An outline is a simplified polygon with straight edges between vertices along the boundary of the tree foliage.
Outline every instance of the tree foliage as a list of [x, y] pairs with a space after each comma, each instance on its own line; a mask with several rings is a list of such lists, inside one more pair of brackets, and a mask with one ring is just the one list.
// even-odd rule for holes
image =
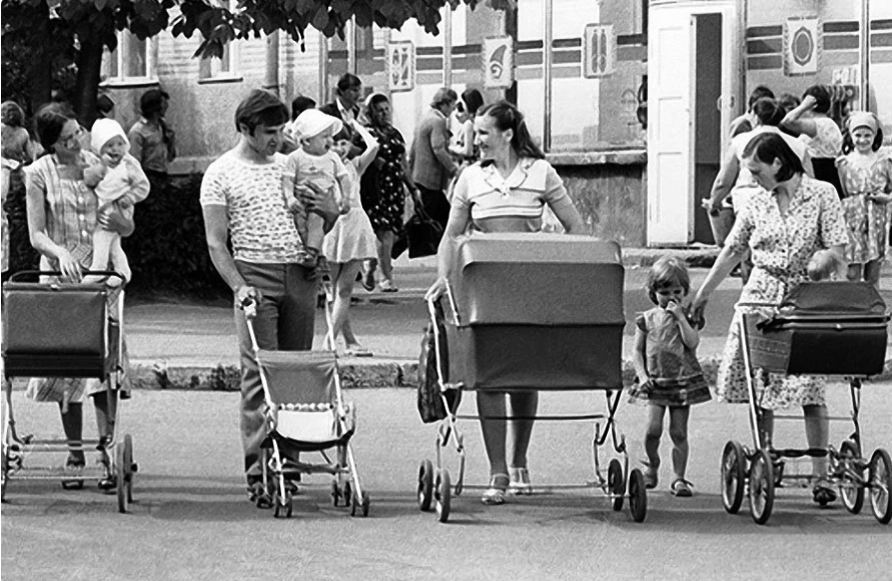
[[[313, 27], [329, 37], [343, 34], [345, 24], [355, 18], [357, 25], [399, 29], [406, 21], [413, 19], [429, 33], [438, 34], [442, 8], [448, 4], [454, 10], [462, 1], [473, 8], [483, 0], [239, 0], [232, 11], [228, 0], [2, 0], [2, 30], [5, 61], [10, 58], [7, 46], [25, 47], [26, 53], [16, 57], [28, 60], [32, 71], [31, 101], [37, 104], [49, 100], [49, 76], [54, 62], [65, 55], [77, 65], [78, 79], [74, 103], [84, 121], [92, 122], [103, 49], [117, 47], [117, 31], [128, 30], [141, 39], [149, 38], [170, 27], [173, 35], [190, 38], [198, 31], [202, 40], [195, 57], [221, 57], [226, 43], [239, 39], [255, 38], [281, 31], [297, 42], [302, 42], [306, 29]], [[513, 8], [517, 0], [484, 0], [495, 9]]]

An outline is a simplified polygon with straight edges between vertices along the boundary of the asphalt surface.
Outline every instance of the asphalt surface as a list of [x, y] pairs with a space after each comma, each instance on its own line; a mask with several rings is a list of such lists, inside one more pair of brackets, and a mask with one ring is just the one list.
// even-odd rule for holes
[[[690, 423], [691, 457], [687, 477], [694, 483], [695, 497], [682, 500], [669, 495], [669, 444], [663, 439], [664, 467], [659, 488], [648, 492], [646, 521], [633, 523], [627, 507], [615, 513], [600, 489], [542, 492], [543, 484], [582, 484], [594, 478], [591, 452], [592, 422], [538, 422], [529, 457], [536, 493], [496, 508], [481, 505], [478, 489], [468, 489], [452, 500], [449, 523], [439, 524], [434, 513], [420, 513], [414, 494], [419, 464], [424, 458], [436, 462], [436, 427], [419, 422], [412, 390], [366, 389], [347, 393], [357, 408], [358, 428], [352, 441], [363, 482], [371, 497], [370, 516], [351, 518], [347, 510], [330, 506], [328, 477], [307, 477], [295, 501], [293, 518], [274, 519], [271, 510], [257, 510], [245, 497], [241, 478], [236, 393], [138, 391], [122, 410], [121, 433], [131, 433], [138, 467], [129, 514], [117, 513], [115, 496], [102, 495], [91, 482], [83, 491], [64, 491], [56, 481], [10, 481], [2, 511], [2, 572], [4, 581], [112, 580], [219, 581], [250, 579], [379, 580], [540, 580], [563, 579], [708, 580], [885, 578], [892, 569], [892, 533], [873, 518], [868, 502], [860, 515], [848, 514], [838, 501], [825, 510], [812, 503], [808, 489], [779, 488], [774, 513], [765, 527], [754, 524], [745, 505], [736, 516], [724, 512], [719, 494], [719, 458], [728, 439], [750, 443], [746, 407], [709, 403], [694, 408]], [[861, 422], [866, 452], [880, 446], [892, 449], [892, 383], [873, 384], [863, 390]], [[14, 399], [20, 431], [58, 437], [60, 431], [55, 408], [26, 402], [18, 391]], [[541, 413], [603, 412], [603, 399], [599, 392], [543, 395]], [[628, 441], [632, 466], [638, 466], [646, 410], [623, 402], [616, 419]], [[477, 424], [463, 420], [467, 457], [466, 484], [483, 484], [487, 473]], [[779, 422], [775, 441], [786, 446], [803, 446], [802, 421]], [[831, 409], [843, 415], [848, 406], [848, 390], [841, 384], [831, 388]], [[59, 464], [63, 457], [33, 453], [25, 458], [26, 467]], [[851, 432], [851, 422], [834, 423], [832, 440], [836, 445]], [[443, 450], [443, 463], [455, 476], [458, 457], [452, 448]], [[467, 397], [460, 411], [474, 412], [474, 397]], [[609, 446], [600, 448], [602, 461], [615, 455]]]

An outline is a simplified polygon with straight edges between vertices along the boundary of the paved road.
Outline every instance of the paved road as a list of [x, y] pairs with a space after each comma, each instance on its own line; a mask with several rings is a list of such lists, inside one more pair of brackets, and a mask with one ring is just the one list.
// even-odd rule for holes
[[[441, 526], [433, 514], [419, 512], [413, 493], [419, 460], [435, 457], [435, 428], [417, 420], [412, 390], [368, 389], [351, 392], [360, 420], [354, 442], [361, 473], [373, 499], [369, 518], [351, 518], [328, 503], [326, 478], [315, 477], [297, 498], [294, 518], [280, 521], [248, 504], [240, 488], [236, 393], [140, 391], [125, 407], [121, 430], [132, 434], [140, 471], [134, 490], [136, 502], [129, 515], [116, 514], [115, 498], [94, 490], [64, 491], [55, 483], [11, 482], [2, 512], [2, 568], [4, 581], [112, 580], [221, 581], [250, 579], [398, 580], [705, 579], [710, 580], [884, 578], [892, 568], [892, 529], [878, 525], [869, 512], [851, 516], [839, 505], [819, 510], [806, 490], [783, 488], [768, 526], [756, 526], [745, 511], [735, 517], [724, 513], [718, 493], [718, 466], [722, 447], [729, 438], [749, 441], [745, 407], [708, 403], [694, 409], [691, 422], [692, 457], [688, 477], [696, 484], [694, 499], [675, 499], [666, 492], [668, 477], [648, 496], [649, 510], [645, 523], [633, 523], [627, 511], [613, 513], [598, 490], [533, 495], [501, 507], [482, 507], [473, 489], [454, 500], [451, 522]], [[591, 478], [591, 422], [537, 424], [530, 460], [534, 483], [581, 483]], [[864, 389], [862, 419], [866, 448], [892, 447], [892, 383]], [[55, 409], [26, 402], [14, 394], [20, 429], [47, 436], [59, 431]], [[603, 411], [601, 393], [580, 393], [543, 396], [543, 412]], [[622, 404], [617, 419], [629, 439], [633, 463], [640, 459], [644, 409]], [[468, 482], [481, 483], [486, 472], [477, 425], [463, 421], [468, 447]], [[778, 442], [801, 447], [804, 432], [799, 421], [778, 426]], [[831, 391], [833, 410], [847, 410], [848, 391], [838, 384]], [[837, 443], [852, 429], [849, 423], [833, 427], [833, 441]], [[27, 457], [29, 467], [53, 462], [48, 455]], [[473, 397], [468, 397], [461, 411], [473, 412]], [[455, 454], [446, 451], [443, 458], [454, 467]]]

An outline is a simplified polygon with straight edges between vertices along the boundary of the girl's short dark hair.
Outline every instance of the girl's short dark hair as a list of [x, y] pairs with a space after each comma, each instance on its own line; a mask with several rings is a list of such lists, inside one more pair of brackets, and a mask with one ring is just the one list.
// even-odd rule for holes
[[761, 125], [768, 126], [778, 127], [785, 114], [783, 110], [775, 99], [771, 97], [764, 97], [757, 100], [752, 107], [753, 114], [759, 119]]
[[831, 103], [831, 96], [829, 90], [823, 85], [814, 85], [804, 90], [803, 99], [807, 96], [811, 96], [817, 101], [813, 110], [817, 113], [826, 114], [830, 111]]
[[519, 156], [540, 159], [544, 159], [545, 155], [539, 147], [534, 142], [525, 122], [523, 114], [510, 102], [502, 100], [485, 106], [478, 110], [477, 117], [488, 116], [494, 119], [496, 127], [501, 131], [513, 130], [511, 146]]
[[685, 262], [673, 255], [664, 255], [655, 262], [649, 271], [646, 286], [648, 296], [654, 304], [658, 304], [657, 293], [660, 290], [675, 285], [681, 286], [687, 296], [690, 291], [690, 277]]
[[295, 120], [303, 111], [317, 107], [316, 106], [316, 101], [310, 97], [302, 96], [297, 96], [292, 100], [291, 109], [291, 121]]
[[467, 113], [472, 117], [476, 115], [477, 111], [482, 107], [484, 102], [481, 93], [476, 89], [471, 88], [465, 90], [461, 95], [461, 101], [467, 109]]
[[235, 113], [235, 123], [237, 131], [241, 131], [241, 126], [244, 125], [252, 136], [257, 126], [261, 125], [272, 127], [285, 124], [289, 119], [288, 109], [280, 99], [270, 92], [256, 88], [244, 99], [239, 104]]
[[34, 124], [38, 139], [41, 145], [47, 153], [55, 153], [54, 146], [60, 137], [65, 125], [70, 121], [76, 119], [74, 111], [67, 105], [60, 103], [49, 103], [39, 109], [34, 118]]
[[775, 160], [779, 161], [781, 166], [775, 178], [779, 182], [787, 181], [796, 174], [804, 173], [802, 162], [780, 134], [770, 132], [762, 133], [751, 139], [744, 149], [743, 154], [744, 159], [752, 157], [766, 164], [772, 164]]

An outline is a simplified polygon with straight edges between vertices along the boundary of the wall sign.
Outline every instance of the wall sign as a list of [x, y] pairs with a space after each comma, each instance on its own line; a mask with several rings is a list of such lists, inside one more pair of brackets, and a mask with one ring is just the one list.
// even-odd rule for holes
[[791, 17], [784, 23], [784, 74], [788, 76], [809, 75], [816, 74], [820, 65], [820, 57], [823, 43], [821, 22], [816, 17]]
[[510, 88], [514, 81], [514, 53], [513, 40], [509, 35], [508, 36], [484, 38], [483, 62], [484, 72], [484, 87], [488, 89], [499, 89]]
[[387, 47], [387, 64], [388, 88], [392, 92], [410, 91], [414, 89], [415, 81], [415, 49], [413, 41], [397, 41], [395, 42], [390, 42]]
[[616, 51], [617, 41], [613, 24], [600, 25], [590, 24], [585, 27], [584, 38], [584, 48], [583, 73], [585, 78], [596, 78], [610, 75], [616, 71]]

